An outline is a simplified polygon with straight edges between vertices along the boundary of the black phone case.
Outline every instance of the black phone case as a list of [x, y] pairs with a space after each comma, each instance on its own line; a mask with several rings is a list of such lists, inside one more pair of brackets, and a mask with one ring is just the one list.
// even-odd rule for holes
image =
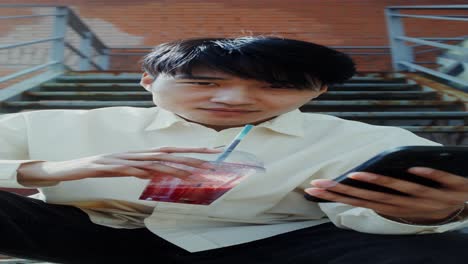
[[[387, 151], [383, 152], [360, 165], [350, 170], [333, 180], [337, 182], [359, 188], [388, 193], [406, 196], [405, 194], [395, 190], [349, 178], [346, 175], [350, 173], [359, 171], [375, 173], [405, 180], [436, 188], [441, 186], [439, 183], [407, 172], [409, 168], [418, 166], [425, 167], [446, 171], [461, 176], [468, 177], [468, 147], [458, 146], [405, 146], [391, 149]], [[305, 193], [305, 198], [310, 201], [317, 202], [331, 202]]]

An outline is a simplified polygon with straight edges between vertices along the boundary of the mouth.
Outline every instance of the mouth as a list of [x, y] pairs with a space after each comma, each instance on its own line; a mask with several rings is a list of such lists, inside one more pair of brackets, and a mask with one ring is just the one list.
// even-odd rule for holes
[[236, 109], [232, 109], [216, 108], [199, 108], [202, 110], [210, 111], [214, 112], [227, 113], [250, 113], [257, 112], [259, 111], [253, 110]]

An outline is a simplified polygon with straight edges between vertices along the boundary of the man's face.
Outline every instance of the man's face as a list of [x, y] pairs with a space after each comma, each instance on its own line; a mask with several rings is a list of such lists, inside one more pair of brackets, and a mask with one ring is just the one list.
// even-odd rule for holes
[[302, 90], [282, 88], [277, 88], [273, 85], [255, 80], [242, 79], [225, 73], [204, 69], [194, 69], [191, 76], [175, 75], [177, 76], [160, 75], [155, 79], [145, 72], [140, 84], [153, 94], [153, 102], [158, 106], [172, 112], [189, 121], [201, 124], [219, 131], [223, 129], [242, 126], [246, 124], [256, 124], [266, 121], [284, 113], [294, 110], [326, 91], [326, 87], [314, 90]]

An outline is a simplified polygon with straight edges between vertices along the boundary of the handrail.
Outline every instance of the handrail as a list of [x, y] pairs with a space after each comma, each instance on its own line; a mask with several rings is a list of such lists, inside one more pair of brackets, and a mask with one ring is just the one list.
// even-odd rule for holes
[[53, 16], [57, 16], [54, 14], [43, 14], [41, 15], [28, 15], [12, 16], [0, 16], [0, 19], [18, 19], [29, 18], [42, 17]]
[[61, 62], [56, 61], [52, 61], [45, 64], [40, 65], [29, 68], [0, 78], [0, 83], [14, 79], [18, 77], [38, 71], [50, 66], [59, 64]]
[[[68, 49], [79, 57], [79, 70], [89, 70], [93, 68], [99, 70], [109, 70], [109, 57], [114, 56], [144, 56], [153, 46], [119, 46], [109, 47], [103, 43], [99, 37], [80, 19], [74, 11], [66, 6], [56, 5], [28, 4], [0, 4], [0, 8], [55, 8], [54, 14], [41, 14], [9, 16], [0, 16], [0, 20], [53, 16], [55, 20], [53, 35], [47, 38], [4, 45], [0, 45], [1, 50], [47, 42], [52, 43], [50, 62], [19, 72], [27, 74], [33, 69], [46, 67], [54, 67], [54, 72], [59, 68], [66, 69], [64, 54], [64, 50]], [[463, 40], [463, 37], [433, 37], [429, 36], [416, 38], [404, 34], [402, 19], [409, 18], [446, 20], [451, 21], [468, 21], [467, 17], [463, 14], [453, 15], [401, 14], [400, 10], [468, 10], [468, 5], [451, 5], [437, 6], [391, 6], [386, 8], [386, 14], [390, 37], [390, 46], [329, 46], [335, 49], [344, 50], [348, 55], [366, 56], [370, 55], [383, 56], [391, 55], [394, 69], [398, 71], [405, 70], [427, 72], [432, 74], [433, 70], [424, 68], [428, 70], [421, 70], [423, 66], [418, 66], [414, 60], [413, 55], [431, 51], [433, 50], [413, 51], [413, 47], [428, 46], [453, 50], [460, 52], [468, 52], [468, 48], [447, 44], [447, 41]], [[67, 26], [76, 32], [81, 39], [79, 47], [67, 42], [65, 37]], [[10, 79], [14, 76], [18, 77], [18, 73], [14, 73], [0, 79], [1, 80]], [[428, 60], [419, 64], [432, 64]], [[410, 42], [417, 45], [409, 46], [405, 42]]]
[[406, 66], [412, 69], [418, 70], [435, 76], [441, 78], [445, 79], [449, 81], [463, 85], [464, 85], [467, 83], [462, 80], [458, 78], [454, 78], [454, 77], [447, 74], [442, 73], [437, 71], [432, 70], [428, 68], [412, 63], [402, 61], [398, 63]]
[[401, 10], [410, 9], [418, 9], [422, 10], [429, 9], [462, 9], [466, 8], [467, 5], [414, 5], [412, 6], [390, 6], [386, 8], [389, 9], [397, 9]]
[[[415, 37], [405, 35], [405, 27], [402, 20], [405, 18], [432, 19], [451, 21], [457, 21], [468, 22], [466, 15], [427, 15], [401, 14], [400, 11], [405, 10], [468, 10], [468, 5], [432, 5], [428, 6], [392, 6], [386, 7], [385, 12], [391, 49], [393, 70], [398, 71], [419, 71], [459, 85], [462, 90], [468, 90], [468, 81], [436, 70], [419, 65], [415, 60], [415, 54], [425, 53], [442, 49], [446, 49], [450, 51], [455, 51], [464, 54], [468, 54], [468, 47], [463, 47], [440, 42], [458, 40], [462, 41], [468, 39], [464, 36], [460, 37], [447, 37], [443, 38], [437, 37]], [[413, 49], [420, 46], [430, 46], [435, 48], [416, 51]], [[423, 63], [419, 62], [419, 64], [433, 64], [426, 61]], [[407, 42], [418, 44], [416, 45], [408, 45]], [[458, 63], [462, 63], [460, 60]]]
[[401, 17], [418, 18], [431, 19], [442, 20], [461, 21], [468, 21], [468, 18], [464, 18], [448, 16], [432, 15], [412, 15], [398, 14], [394, 14], [393, 16], [397, 17]]
[[422, 40], [419, 38], [408, 37], [400, 36], [396, 36], [395, 39], [401, 40], [405, 40], [410, 42], [417, 43], [429, 46], [437, 47], [442, 48], [453, 50], [461, 52], [468, 52], [468, 48], [465, 48], [457, 46], [447, 44], [443, 44], [438, 42], [423, 40]]
[[18, 47], [31, 45], [39, 43], [48, 42], [52, 41], [53, 40], [59, 40], [64, 38], [62, 37], [56, 37], [52, 38], [49, 38], [36, 40], [32, 41], [16, 43], [17, 44], [4, 45], [0, 45], [0, 50], [2, 49], [6, 49]]
[[57, 8], [67, 8], [67, 6], [50, 4], [0, 4], [0, 8], [44, 8], [48, 7]]
[[[54, 17], [54, 23], [52, 35], [47, 38], [37, 39], [9, 44], [0, 45], [0, 50], [5, 50], [32, 45], [40, 43], [50, 43], [50, 57], [48, 62], [9, 74], [0, 78], [0, 83], [12, 80], [37, 71], [47, 69], [55, 74], [58, 72], [64, 72], [68, 67], [65, 63], [65, 49], [69, 49], [80, 57], [79, 66], [79, 70], [90, 70], [93, 68], [99, 70], [106, 70], [109, 66], [109, 49], [85, 23], [67, 6], [53, 5], [25, 4], [0, 4], [0, 8], [53, 8], [56, 10], [52, 13], [46, 14], [20, 15], [12, 16], [0, 16], [0, 20], [49, 17]], [[67, 42], [65, 38], [68, 27], [76, 32], [81, 39], [80, 47], [76, 47]], [[97, 51], [94, 55], [92, 50]]]

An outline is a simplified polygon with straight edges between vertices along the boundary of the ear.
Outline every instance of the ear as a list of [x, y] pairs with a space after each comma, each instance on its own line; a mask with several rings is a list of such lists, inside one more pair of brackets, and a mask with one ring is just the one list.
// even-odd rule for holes
[[317, 98], [318, 97], [324, 93], [328, 91], [328, 86], [326, 85], [322, 85], [320, 89], [321, 90], [318, 90], [312, 98], [313, 99]]
[[319, 91], [320, 93], [321, 94], [322, 94], [328, 91], [328, 85], [322, 85], [322, 86]]
[[150, 92], [151, 92], [151, 88], [152, 84], [154, 81], [154, 77], [153, 77], [149, 74], [146, 72], [145, 71], [142, 75], [140, 82], [140, 85], [145, 89]]

